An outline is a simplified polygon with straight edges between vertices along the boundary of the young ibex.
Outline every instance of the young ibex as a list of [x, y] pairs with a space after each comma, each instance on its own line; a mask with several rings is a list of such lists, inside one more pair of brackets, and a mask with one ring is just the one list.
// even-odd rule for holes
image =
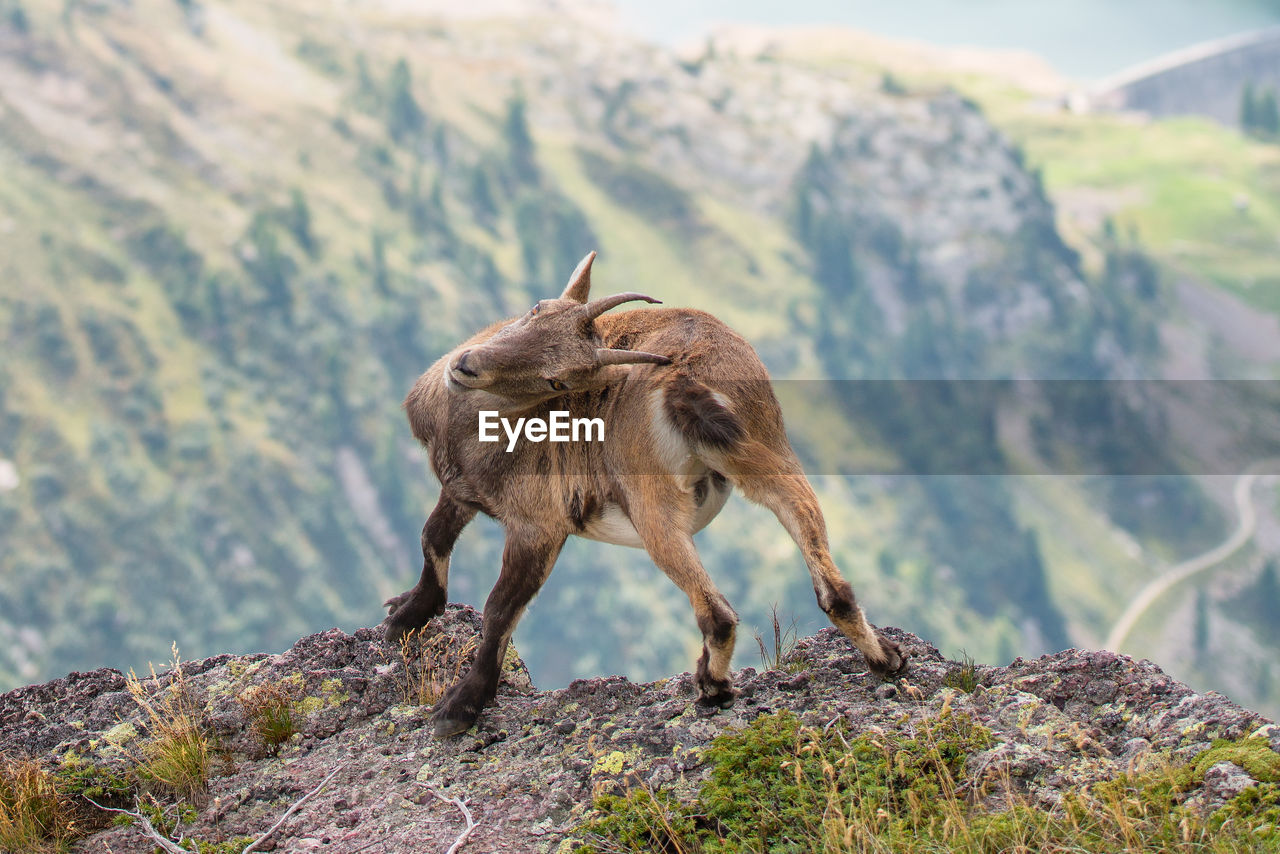
[[[507, 534], [501, 572], [484, 608], [483, 636], [469, 671], [436, 706], [435, 733], [443, 737], [467, 730], [494, 696], [507, 644], [525, 607], [541, 588], [569, 534], [643, 549], [689, 598], [704, 640], [695, 675], [701, 704], [728, 705], [734, 698], [729, 669], [738, 616], [704, 570], [691, 538], [720, 511], [733, 485], [773, 512], [803, 552], [820, 606], [861, 651], [872, 671], [886, 677], [903, 670], [906, 655], [866, 620], [848, 583], [833, 564], [820, 506], [785, 435], [782, 416], [763, 365], [748, 342], [706, 312], [674, 308], [637, 310], [605, 316], [605, 312], [627, 301], [658, 301], [632, 292], [588, 301], [593, 252], [578, 265], [559, 299], [541, 301], [523, 317], [491, 325], [443, 357], [419, 378], [404, 403], [414, 435], [425, 445], [442, 491], [420, 537], [426, 562], [415, 587], [388, 602], [387, 637], [394, 641], [423, 626], [445, 606], [450, 551], [461, 531], [480, 511], [501, 522]], [[556, 410], [605, 422], [604, 440], [557, 443], [520, 440], [478, 441], [482, 411], [506, 417], [544, 418]]]

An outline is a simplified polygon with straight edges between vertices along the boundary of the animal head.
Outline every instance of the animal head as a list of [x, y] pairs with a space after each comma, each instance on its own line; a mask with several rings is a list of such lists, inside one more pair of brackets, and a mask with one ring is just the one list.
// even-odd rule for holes
[[591, 266], [596, 253], [591, 251], [577, 266], [560, 298], [541, 301], [521, 317], [512, 320], [485, 340], [458, 348], [447, 361], [446, 374], [449, 389], [453, 394], [485, 395], [485, 402], [508, 410], [531, 406], [566, 393], [599, 388], [620, 375], [617, 366], [636, 364], [670, 364], [670, 358], [648, 352], [603, 348], [595, 324], [596, 317], [628, 301], [660, 302], [652, 297], [630, 292], [589, 300]]

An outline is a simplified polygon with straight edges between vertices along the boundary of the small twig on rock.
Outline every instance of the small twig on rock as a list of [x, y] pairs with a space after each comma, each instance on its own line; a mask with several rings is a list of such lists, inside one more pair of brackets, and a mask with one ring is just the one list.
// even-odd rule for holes
[[330, 772], [319, 784], [291, 806], [280, 818], [277, 822], [243, 849], [241, 854], [250, 854], [257, 846], [268, 838], [295, 812], [312, 797], [322, 790], [344, 766], [345, 763], [341, 763]]
[[90, 803], [102, 810], [127, 815], [139, 822], [144, 833], [158, 846], [171, 854], [192, 854], [188, 850], [180, 847], [158, 832], [147, 817], [142, 812], [139, 805], [137, 810], [129, 810], [105, 806], [98, 803], [86, 795], [81, 796]]
[[465, 803], [461, 799], [446, 797], [431, 787], [425, 786], [427, 790], [439, 800], [457, 807], [465, 819], [467, 826], [444, 854], [456, 854], [461, 848], [477, 825]]
[[145, 834], [151, 838], [155, 844], [171, 854], [190, 854], [190, 851], [179, 846], [157, 831], [146, 816], [139, 811], [136, 816]]
[[104, 811], [120, 813], [131, 816], [136, 815], [133, 811], [105, 806], [97, 802], [86, 795], [81, 794], [83, 798], [94, 806]]

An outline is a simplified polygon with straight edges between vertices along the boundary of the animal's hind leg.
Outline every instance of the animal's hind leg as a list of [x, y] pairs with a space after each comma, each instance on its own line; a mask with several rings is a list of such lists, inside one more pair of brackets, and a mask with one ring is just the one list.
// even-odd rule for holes
[[768, 507], [777, 517], [801, 550], [812, 580], [818, 603], [831, 620], [862, 652], [871, 670], [883, 678], [891, 677], [905, 669], [906, 656], [896, 643], [881, 636], [866, 618], [855, 597], [851, 586], [835, 566], [830, 554], [826, 527], [817, 498], [793, 454], [781, 454], [753, 442], [750, 448], [734, 454], [727, 462], [727, 474], [749, 499]]
[[427, 624], [431, 618], [442, 612], [447, 601], [447, 588], [450, 553], [460, 533], [476, 514], [476, 510], [460, 503], [442, 493], [423, 529], [421, 537], [424, 565], [419, 581], [413, 588], [387, 601], [390, 612], [384, 622], [387, 640], [398, 642], [404, 635]]
[[628, 514], [653, 561], [688, 597], [703, 637], [703, 648], [696, 667], [695, 680], [699, 692], [698, 703], [728, 708], [735, 698], [729, 667], [735, 643], [738, 616], [727, 600], [717, 589], [701, 563], [692, 539], [693, 499], [668, 477], [634, 477], [627, 490]]

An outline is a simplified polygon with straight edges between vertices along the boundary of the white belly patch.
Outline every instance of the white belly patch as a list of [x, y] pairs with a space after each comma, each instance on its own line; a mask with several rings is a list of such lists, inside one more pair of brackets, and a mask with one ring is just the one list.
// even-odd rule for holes
[[[643, 541], [630, 520], [617, 504], [607, 504], [602, 514], [587, 525], [579, 535], [585, 538], [613, 544], [638, 548], [644, 548]], [[706, 496], [702, 505], [696, 509], [691, 533], [695, 533], [705, 528], [724, 506], [733, 488], [723, 480], [720, 489], [710, 480]]]
[[634, 526], [618, 504], [608, 504], [598, 518], [587, 524], [579, 535], [585, 538], [613, 544], [639, 548], [643, 548], [643, 543]]

